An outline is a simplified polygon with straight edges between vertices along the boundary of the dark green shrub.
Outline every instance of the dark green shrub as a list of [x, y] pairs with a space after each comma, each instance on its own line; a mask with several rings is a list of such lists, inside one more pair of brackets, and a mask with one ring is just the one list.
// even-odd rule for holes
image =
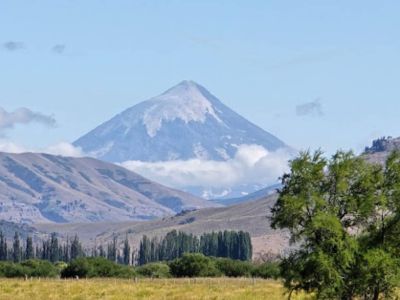
[[27, 276], [29, 272], [28, 268], [23, 267], [21, 264], [18, 264], [10, 262], [0, 262], [0, 275], [3, 277], [13, 278], [14, 277], [25, 277], [26, 274]]
[[62, 270], [61, 275], [63, 277], [90, 277], [88, 278], [97, 277], [108, 277], [131, 278], [137, 276], [134, 268], [128, 266], [122, 265], [117, 264], [105, 258], [101, 257], [92, 257], [90, 258], [79, 258], [71, 262], [66, 268]]
[[221, 259], [217, 259], [216, 263], [217, 267], [225, 276], [232, 277], [250, 277], [252, 274], [254, 266], [249, 262], [239, 261], [241, 260], [235, 260], [224, 258], [219, 258]]
[[159, 262], [161, 263], [151, 263], [141, 266], [136, 269], [138, 274], [142, 276], [154, 278], [167, 278], [171, 277], [170, 268], [167, 263], [163, 263]]
[[88, 277], [112, 277], [127, 278], [131, 278], [136, 276], [136, 271], [131, 267], [124, 265], [117, 264], [105, 258], [101, 257], [93, 257], [91, 258], [87, 258], [90, 267], [89, 270]]
[[270, 278], [276, 279], [280, 277], [281, 275], [281, 270], [278, 262], [267, 262], [256, 266], [254, 266], [252, 274], [253, 277], [258, 277], [267, 279]]
[[67, 267], [61, 272], [61, 277], [66, 278], [73, 278], [77, 276], [80, 278], [87, 277], [90, 271], [90, 266], [86, 258], [77, 258], [69, 263]]
[[216, 264], [214, 259], [207, 257], [202, 254], [198, 253], [186, 253], [180, 258], [176, 259], [170, 263], [170, 271], [173, 276], [178, 277], [211, 277], [220, 276], [221, 272], [217, 269]]
[[88, 277], [116, 277], [116, 276], [118, 272], [119, 266], [117, 265], [113, 262], [102, 257], [98, 257], [94, 258], [85, 258], [89, 265], [89, 268]]
[[54, 264], [57, 269], [58, 269], [58, 273], [62, 274], [60, 273], [69, 265], [65, 262], [63, 261], [59, 261]]
[[27, 271], [27, 275], [29, 276], [36, 277], [55, 277], [59, 275], [59, 271], [57, 267], [48, 261], [43, 260], [31, 259], [21, 263], [21, 266]]

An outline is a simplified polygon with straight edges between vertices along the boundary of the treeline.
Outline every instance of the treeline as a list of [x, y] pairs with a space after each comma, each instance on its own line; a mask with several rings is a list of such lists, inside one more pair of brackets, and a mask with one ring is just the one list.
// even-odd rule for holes
[[27, 260], [34, 259], [38, 259], [53, 262], [69, 262], [81, 257], [101, 257], [113, 262], [126, 265], [145, 264], [149, 262], [162, 261], [170, 261], [183, 255], [183, 253], [201, 253], [207, 256], [224, 257], [241, 260], [250, 260], [252, 256], [252, 246], [249, 234], [242, 231], [237, 232], [231, 231], [204, 234], [199, 237], [174, 230], [168, 233], [165, 237], [160, 240], [156, 238], [150, 239], [144, 235], [140, 243], [139, 253], [130, 246], [127, 236], [121, 246], [116, 236], [114, 236], [113, 240], [105, 245], [100, 244], [90, 248], [84, 248], [76, 234], [72, 239], [67, 237], [66, 241], [60, 241], [56, 233], [52, 233], [48, 239], [35, 244], [30, 236], [22, 240], [16, 231], [12, 243], [9, 244], [1, 230], [0, 233], [0, 261], [10, 261], [17, 263]]
[[242, 261], [251, 260], [252, 254], [252, 247], [250, 234], [242, 231], [237, 232], [233, 231], [224, 231], [208, 233], [204, 233], [200, 237], [190, 234], [173, 230], [160, 240], [157, 237], [150, 239], [146, 236], [143, 237], [140, 243], [138, 255], [138, 264], [143, 265], [150, 262], [165, 261], [170, 261], [181, 257], [185, 253], [201, 253], [206, 256], [221, 257], [229, 258]]
[[8, 261], [4, 262], [0, 262], [0, 277], [6, 277], [11, 278], [16, 277], [25, 278], [29, 277], [78, 278], [94, 278], [98, 277], [125, 278], [138, 278], [142, 277], [157, 278], [186, 277], [215, 277], [219, 276], [236, 277], [279, 278], [281, 273], [278, 262], [273, 261], [257, 264], [247, 261], [234, 260], [226, 258], [207, 257], [199, 253], [186, 253], [181, 257], [169, 262], [160, 262], [150, 263], [140, 266], [130, 266], [115, 263], [103, 257], [82, 257], [75, 259], [68, 263], [62, 262], [52, 263], [46, 260], [31, 259], [18, 263]]
[[62, 261], [67, 262], [79, 257], [88, 255], [86, 254], [77, 236], [71, 239], [67, 238], [66, 243], [60, 243], [55, 233], [52, 233], [50, 237], [39, 244], [34, 245], [32, 237], [28, 236], [25, 241], [21, 241], [18, 232], [15, 232], [11, 247], [9, 245], [2, 231], [0, 231], [0, 261], [12, 261], [16, 263], [31, 259], [37, 259], [46, 260], [52, 262]]
[[46, 260], [52, 262], [69, 262], [80, 257], [104, 257], [111, 261], [123, 264], [130, 264], [135, 262], [135, 252], [132, 251], [127, 239], [124, 242], [124, 246], [122, 251], [120, 251], [117, 238], [115, 236], [113, 240], [105, 245], [96, 245], [92, 248], [84, 248], [77, 235], [72, 238], [67, 237], [66, 242], [61, 242], [58, 238], [56, 233], [52, 233], [48, 239], [34, 245], [32, 237], [28, 236], [25, 240], [21, 240], [18, 232], [16, 232], [10, 246], [2, 231], [0, 231], [0, 261], [11, 261], [16, 263], [31, 259]]

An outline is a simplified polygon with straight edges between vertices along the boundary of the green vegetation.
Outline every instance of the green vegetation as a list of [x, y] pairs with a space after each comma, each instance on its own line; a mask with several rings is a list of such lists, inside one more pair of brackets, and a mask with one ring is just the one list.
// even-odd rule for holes
[[249, 233], [241, 231], [238, 232], [232, 231], [205, 233], [199, 237], [174, 230], [160, 240], [154, 238], [150, 240], [147, 236], [143, 236], [140, 244], [138, 256], [138, 263], [141, 265], [151, 262], [162, 261], [170, 261], [180, 257], [185, 253], [201, 253], [207, 256], [220, 257], [225, 257], [233, 259], [246, 260], [250, 260], [252, 256], [252, 248], [251, 239]]
[[151, 278], [190, 277], [218, 277], [222, 276], [231, 277], [243, 277], [272, 278], [276, 279], [279, 275], [279, 268], [277, 263], [251, 264], [253, 263], [223, 258], [208, 257], [198, 253], [185, 253], [182, 257], [169, 262], [157, 262], [135, 267], [115, 263], [103, 257], [84, 257], [78, 258], [68, 263], [62, 262], [52, 263], [46, 260], [31, 259], [18, 263], [8, 262], [0, 262], [0, 277], [45, 277], [52, 278], [56, 277], [67, 278], [130, 278], [147, 277]]
[[31, 259], [20, 263], [4, 262], [0, 262], [0, 277], [23, 277], [27, 276], [32, 277], [55, 277], [59, 274], [60, 270], [56, 266], [51, 263], [47, 261]]
[[376, 299], [393, 297], [395, 289], [399, 284], [400, 266], [400, 155], [397, 151], [390, 155], [384, 167], [367, 163], [362, 158], [356, 157], [350, 152], [338, 152], [329, 160], [324, 159], [320, 151], [313, 154], [303, 153], [290, 163], [291, 173], [283, 175], [282, 182], [283, 186], [276, 204], [272, 210], [272, 227], [286, 229], [291, 232], [291, 240], [299, 247], [281, 262], [281, 269], [285, 284], [290, 292], [301, 290], [314, 293], [318, 299]]
[[102, 277], [129, 278], [136, 277], [137, 275], [136, 271], [131, 267], [114, 263], [107, 259], [102, 257], [92, 257], [88, 258], [78, 258], [74, 260], [65, 267], [61, 272], [61, 277], [67, 278], [69, 277], [76, 278], [74, 277], [85, 278]]
[[165, 263], [161, 262], [158, 262], [154, 263], [149, 263], [145, 265], [140, 266], [136, 268], [138, 274], [145, 277], [156, 278], [167, 278], [171, 277], [171, 274], [169, 265]]
[[250, 260], [252, 256], [252, 248], [251, 239], [249, 233], [241, 231], [237, 232], [231, 231], [205, 233], [199, 237], [174, 230], [166, 234], [167, 235], [159, 240], [155, 237], [151, 240], [145, 236], [141, 239], [139, 250], [137, 255], [130, 245], [127, 237], [125, 238], [121, 252], [117, 238], [114, 236], [111, 242], [106, 245], [98, 245], [91, 249], [84, 249], [77, 235], [72, 239], [67, 238], [66, 243], [61, 243], [58, 239], [56, 233], [52, 233], [47, 240], [42, 241], [41, 245], [34, 245], [31, 237], [27, 237], [25, 243], [21, 242], [19, 235], [16, 231], [11, 248], [0, 229], [0, 261], [11, 261], [15, 263], [34, 258], [56, 262], [62, 261], [67, 263], [82, 257], [100, 257], [105, 258], [112, 262], [127, 265], [143, 265], [151, 262], [170, 261], [180, 257], [185, 253], [201, 253], [207, 256], [224, 257], [241, 260]]
[[185, 253], [182, 257], [175, 260], [170, 263], [171, 274], [175, 277], [215, 277], [223, 275], [216, 265], [215, 260], [198, 253], [192, 254], [187, 254]]

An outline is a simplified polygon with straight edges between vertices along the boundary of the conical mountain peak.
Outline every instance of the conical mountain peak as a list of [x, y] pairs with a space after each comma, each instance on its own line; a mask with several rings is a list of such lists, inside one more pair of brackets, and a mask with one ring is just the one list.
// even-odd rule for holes
[[245, 144], [249, 145], [256, 144], [272, 151], [286, 146], [282, 141], [242, 117], [221, 102], [204, 87], [194, 81], [184, 80], [161, 94], [140, 103], [130, 108], [99, 126], [78, 140], [74, 144], [90, 155], [113, 162], [122, 162], [131, 160], [140, 161], [158, 161], [183, 160], [196, 158], [218, 160], [227, 160], [234, 157], [239, 145]]
[[190, 80], [184, 80], [172, 87], [163, 93], [162, 95], [170, 95], [183, 96], [187, 94], [190, 95], [198, 94], [202, 94], [202, 91], [206, 91], [206, 89], [202, 86], [194, 81]]

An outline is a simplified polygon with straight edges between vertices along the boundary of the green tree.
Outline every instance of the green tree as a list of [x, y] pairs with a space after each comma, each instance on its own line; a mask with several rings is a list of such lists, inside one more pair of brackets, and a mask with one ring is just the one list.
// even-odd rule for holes
[[77, 235], [76, 234], [70, 245], [69, 258], [71, 260], [73, 260], [79, 257], [83, 256], [83, 251], [82, 246]]
[[139, 265], [143, 265], [150, 262], [151, 252], [151, 243], [149, 239], [146, 235], [144, 235], [140, 243], [139, 250], [139, 256], [138, 261]]
[[20, 240], [18, 232], [15, 232], [14, 236], [13, 249], [13, 255], [12, 255], [14, 263], [15, 262], [20, 262], [21, 260], [21, 253]]
[[[400, 208], [399, 202], [400, 190], [400, 161], [398, 153], [391, 154], [384, 169], [377, 165], [369, 164], [359, 157], [355, 157], [353, 153], [340, 151], [327, 161], [319, 150], [313, 154], [306, 151], [290, 162], [290, 172], [282, 177], [282, 187], [279, 192], [278, 200], [272, 210], [272, 224], [274, 228], [289, 229], [292, 242], [297, 244], [297, 249], [284, 259], [281, 266], [286, 288], [290, 290], [303, 290], [316, 293], [317, 298], [342, 299], [352, 299], [357, 295], [369, 299], [376, 299], [382, 294], [389, 295], [388, 291], [392, 290], [398, 269], [393, 249], [399, 249], [394, 246], [398, 240], [393, 233], [399, 228], [398, 224]], [[387, 266], [383, 275], [377, 267], [380, 264]]]
[[26, 240], [25, 255], [25, 257], [27, 260], [35, 258], [34, 257], [34, 251], [32, 237], [28, 236]]
[[127, 235], [124, 242], [123, 255], [123, 261], [125, 265], [129, 265], [130, 261], [130, 256], [131, 252], [129, 243], [128, 238], [128, 236]]
[[7, 260], [7, 242], [5, 237], [2, 231], [0, 231], [0, 261], [4, 261]]
[[51, 262], [55, 262], [59, 260], [59, 251], [57, 235], [56, 233], [52, 233], [50, 239], [50, 246], [49, 253], [50, 251], [50, 256], [49, 258]]

